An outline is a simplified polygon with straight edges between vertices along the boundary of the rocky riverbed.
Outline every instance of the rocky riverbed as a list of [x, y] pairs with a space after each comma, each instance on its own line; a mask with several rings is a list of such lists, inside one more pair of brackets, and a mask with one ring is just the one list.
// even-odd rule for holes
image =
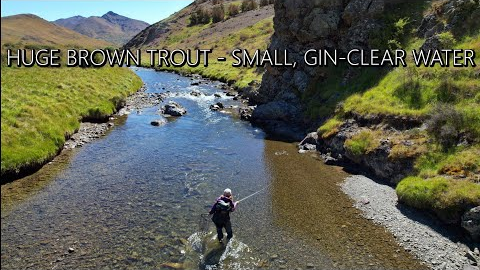
[[118, 119], [123, 117], [133, 112], [141, 113], [142, 109], [152, 107], [160, 104], [165, 98], [165, 94], [161, 93], [146, 93], [147, 86], [143, 85], [137, 92], [127, 97], [123, 107], [118, 110], [118, 112], [109, 117], [108, 121], [104, 123], [86, 122], [82, 122], [77, 132], [76, 132], [64, 143], [64, 149], [71, 149], [81, 147], [85, 144], [97, 139], [107, 134], [108, 131], [114, 126]]
[[478, 247], [469, 247], [459, 241], [459, 237], [449, 232], [440, 224], [425, 214], [414, 209], [405, 207], [397, 203], [398, 199], [395, 191], [392, 187], [378, 183], [366, 177], [357, 175], [348, 177], [341, 185], [343, 191], [351, 197], [355, 202], [355, 207], [361, 210], [366, 218], [387, 228], [395, 237], [400, 245], [404, 247], [407, 251], [411, 251], [416, 257], [426, 262], [433, 269], [478, 269], [480, 254]]

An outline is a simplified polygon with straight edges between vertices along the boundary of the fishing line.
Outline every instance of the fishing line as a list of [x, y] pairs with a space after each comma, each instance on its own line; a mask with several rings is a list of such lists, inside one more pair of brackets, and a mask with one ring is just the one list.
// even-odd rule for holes
[[237, 200], [237, 204], [238, 203], [256, 195], [262, 192], [268, 188], [273, 184], [271, 183], [269, 184], [263, 188], [252, 194], [239, 200]]

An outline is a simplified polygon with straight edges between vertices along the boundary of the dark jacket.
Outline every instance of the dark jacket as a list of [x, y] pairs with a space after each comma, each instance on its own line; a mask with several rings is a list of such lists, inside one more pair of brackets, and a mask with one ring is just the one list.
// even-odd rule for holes
[[[235, 211], [236, 205], [234, 201], [229, 198], [222, 195], [222, 196], [219, 197], [213, 205], [209, 213], [213, 214], [212, 221], [216, 223], [222, 223], [226, 222], [230, 220], [230, 212], [231, 212]], [[229, 211], [223, 211], [219, 210], [217, 206], [221, 201], [230, 204], [230, 208]]]

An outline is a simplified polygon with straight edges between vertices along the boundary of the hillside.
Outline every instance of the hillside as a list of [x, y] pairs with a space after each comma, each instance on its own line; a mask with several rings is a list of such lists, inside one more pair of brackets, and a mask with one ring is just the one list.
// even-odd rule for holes
[[[196, 1], [190, 5], [166, 19], [152, 25], [148, 27], [126, 43], [125, 47], [131, 49], [165, 48], [172, 49], [213, 49], [212, 60], [219, 56], [226, 56], [235, 48], [242, 48], [250, 50], [261, 49], [266, 49], [273, 33], [273, 4], [267, 4], [263, 6], [243, 7], [241, 1]], [[246, 87], [254, 81], [260, 82], [263, 71], [250, 68], [231, 68], [231, 62], [224, 62], [210, 61], [209, 67], [192, 68], [186, 67], [176, 70], [191, 73], [197, 73], [211, 78], [233, 83], [240, 87]], [[202, 16], [208, 14], [203, 22], [192, 23], [192, 18]], [[212, 13], [220, 14], [220, 19], [216, 23]]]
[[103, 48], [111, 45], [111, 43], [104, 41], [91, 38], [66, 28], [56, 25], [41, 18], [35, 15], [29, 14], [21, 14], [19, 15], [9, 16], [1, 18], [1, 39], [2, 45], [6, 44], [17, 48], [24, 47], [27, 45], [40, 45], [68, 47], [97, 48]]
[[[84, 117], [109, 115], [116, 110], [120, 101], [141, 87], [142, 82], [132, 71], [126, 68], [69, 68], [65, 67], [57, 68], [44, 68], [34, 67], [28, 68], [6, 67], [2, 60], [1, 77], [1, 133], [1, 176], [2, 184], [8, 180], [14, 179], [26, 172], [34, 171], [53, 158], [62, 148], [66, 138], [78, 129], [80, 122]], [[104, 48], [113, 44], [104, 41], [96, 40], [46, 21], [34, 15], [18, 15], [2, 18], [1, 32], [2, 52], [8, 48], [24, 48], [28, 49], [53, 47], [58, 48], [78, 47], [83, 48]]]
[[80, 16], [71, 17], [54, 21], [55, 24], [65, 27], [92, 38], [103, 40], [113, 43], [117, 45], [122, 45], [142, 30], [149, 26], [148, 23], [122, 16], [111, 11], [100, 17], [92, 16], [87, 18]]

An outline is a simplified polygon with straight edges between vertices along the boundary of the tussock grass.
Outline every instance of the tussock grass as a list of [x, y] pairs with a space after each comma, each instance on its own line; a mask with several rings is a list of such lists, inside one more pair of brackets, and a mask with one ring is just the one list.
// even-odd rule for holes
[[40, 68], [36, 67], [28, 68], [13, 68], [1, 67], [1, 133], [1, 172], [18, 170], [23, 166], [42, 163], [57, 153], [64, 143], [66, 134], [72, 134], [79, 126], [79, 121], [86, 116], [102, 117], [113, 113], [119, 101], [140, 88], [142, 84], [141, 80], [131, 70], [124, 68]]
[[[344, 84], [342, 80], [346, 67], [337, 67], [326, 70], [324, 76], [303, 95], [307, 105], [307, 115], [312, 118], [329, 118], [318, 130], [322, 136], [336, 133], [337, 125], [352, 115], [363, 115], [398, 116], [432, 120], [435, 116], [440, 123], [438, 127], [430, 127], [419, 136], [394, 135], [386, 131], [363, 131], [347, 140], [344, 145], [346, 149], [356, 155], [368, 154], [376, 146], [375, 137], [389, 138], [392, 144], [392, 148], [389, 157], [393, 161], [403, 158], [416, 158], [415, 175], [401, 181], [397, 188], [397, 192], [402, 202], [418, 208], [434, 210], [440, 215], [457, 214], [468, 206], [480, 205], [480, 193], [479, 189], [480, 175], [480, 90], [480, 66], [467, 68], [449, 67], [416, 67], [411, 56], [407, 58], [408, 67], [400, 67], [389, 70], [376, 70], [371, 68], [360, 70], [350, 83]], [[412, 49], [419, 49], [425, 40], [416, 37], [410, 24], [418, 20], [425, 9], [436, 9], [426, 2], [422, 5], [410, 5], [413, 10], [410, 14], [385, 14], [386, 18], [385, 22], [395, 22], [371, 40], [379, 48], [401, 45], [409, 54]], [[464, 32], [462, 36], [455, 36], [448, 32], [440, 33], [440, 40], [447, 48], [480, 50], [480, 32]], [[457, 116], [453, 122], [447, 119], [449, 114], [438, 112], [439, 108], [450, 108]], [[442, 143], [441, 139], [452, 138], [450, 145]], [[459, 138], [463, 138], [469, 142], [459, 144]], [[477, 53], [475, 60], [478, 66], [480, 57]], [[404, 144], [405, 139], [410, 141], [410, 147]], [[386, 38], [391, 39], [387, 46], [385, 42]], [[409, 10], [408, 7], [399, 10]]]
[[378, 136], [378, 132], [371, 130], [366, 129], [346, 140], [344, 144], [344, 147], [355, 156], [360, 156], [368, 153], [375, 150], [380, 144]]
[[339, 132], [339, 128], [344, 122], [335, 117], [326, 121], [317, 131], [318, 134], [324, 139], [330, 138]]
[[400, 201], [420, 209], [432, 210], [437, 213], [446, 218], [453, 218], [457, 217], [470, 207], [480, 204], [480, 185], [471, 182], [466, 180], [454, 180], [443, 177], [437, 177], [426, 180], [420, 177], [408, 177], [399, 183], [396, 190]]

